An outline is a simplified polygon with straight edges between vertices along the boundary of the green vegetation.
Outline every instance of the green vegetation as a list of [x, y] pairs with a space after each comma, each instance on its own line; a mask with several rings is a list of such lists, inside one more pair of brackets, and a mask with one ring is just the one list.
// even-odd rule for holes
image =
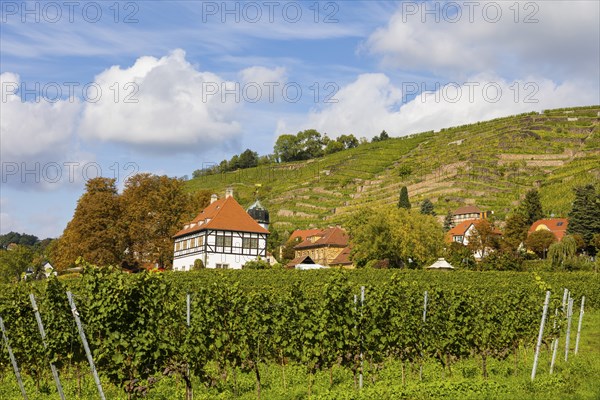
[[[74, 294], [108, 399], [138, 398], [160, 399], [183, 398], [187, 388], [193, 388], [195, 398], [341, 399], [394, 398], [490, 398], [507, 399], [552, 398], [595, 399], [600, 392], [597, 376], [600, 371], [599, 343], [600, 333], [600, 276], [589, 273], [560, 273], [535, 275], [520, 273], [442, 273], [419, 271], [396, 272], [368, 269], [352, 271], [297, 271], [269, 270], [123, 274], [111, 268], [88, 268], [82, 279], [58, 281], [54, 279], [34, 285], [6, 286], [0, 293], [0, 310], [31, 399], [57, 399], [48, 367], [48, 359], [57, 364], [69, 398], [97, 398], [95, 390], [64, 293], [68, 287]], [[569, 287], [577, 305], [582, 295], [586, 295], [586, 311], [578, 356], [573, 355], [575, 335], [572, 330], [569, 363], [559, 357], [554, 375], [547, 373], [551, 352], [544, 345], [536, 381], [530, 382], [532, 358], [545, 290], [552, 290], [550, 316], [544, 336], [544, 344], [559, 336], [563, 350], [565, 322], [562, 304], [562, 287]], [[20, 398], [6, 352], [0, 353], [0, 397], [6, 400]], [[48, 335], [49, 351], [43, 351], [27, 294], [35, 292]], [[191, 326], [186, 326], [186, 292], [191, 293]], [[428, 290], [427, 317], [423, 323], [423, 291]], [[363, 284], [366, 288], [364, 304], [354, 299]], [[361, 371], [366, 381], [362, 391], [356, 385]]]
[[445, 129], [437, 133], [427, 132], [400, 138], [390, 138], [361, 144], [357, 147], [307, 160], [266, 164], [233, 172], [203, 176], [185, 183], [189, 191], [204, 189], [221, 194], [228, 185], [234, 186], [237, 198], [243, 206], [254, 200], [255, 184], [262, 184], [260, 199], [270, 210], [274, 229], [291, 232], [295, 228], [341, 223], [357, 206], [368, 205], [375, 207], [397, 203], [400, 188], [407, 185], [413, 205], [428, 198], [434, 203], [436, 214], [441, 215], [466, 203], [475, 203], [484, 210], [493, 210], [496, 218], [503, 219], [529, 190], [537, 188], [545, 214], [566, 217], [574, 200], [573, 188], [598, 181], [600, 177], [600, 128], [598, 114], [600, 106], [547, 110], [543, 114], [531, 113]]

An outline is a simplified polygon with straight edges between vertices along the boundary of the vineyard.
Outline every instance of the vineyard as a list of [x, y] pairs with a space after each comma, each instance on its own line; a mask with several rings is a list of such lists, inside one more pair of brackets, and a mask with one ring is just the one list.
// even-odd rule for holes
[[[595, 318], [600, 301], [600, 276], [592, 273], [563, 273], [543, 274], [471, 272], [435, 273], [420, 271], [366, 270], [346, 271], [201, 271], [186, 273], [145, 273], [130, 275], [108, 268], [87, 268], [82, 278], [3, 287], [0, 296], [0, 314], [7, 332], [0, 357], [0, 399], [23, 398], [8, 354], [9, 344], [29, 399], [60, 399], [49, 365], [55, 367], [67, 398], [130, 398], [172, 399], [177, 398], [231, 398], [449, 398], [511, 398], [510, 388], [496, 380], [498, 374], [512, 378], [531, 391], [531, 398], [549, 393], [565, 384], [565, 376], [580, 368], [592, 377], [599, 372], [598, 354], [574, 355], [581, 297], [585, 296], [586, 318]], [[546, 292], [551, 293], [542, 341], [542, 354], [536, 382], [529, 381]], [[95, 383], [74, 315], [80, 318], [94, 367], [100, 378]], [[555, 347], [559, 348], [554, 375], [549, 375], [549, 357]], [[38, 311], [46, 336], [43, 341], [35, 315]], [[589, 389], [589, 398], [598, 398], [598, 383]], [[564, 351], [568, 327], [570, 331], [570, 354]], [[589, 335], [590, 323], [585, 321], [582, 337]], [[73, 304], [69, 304], [66, 291], [73, 293]], [[572, 324], [565, 319], [571, 309]], [[596, 364], [581, 366], [593, 358]], [[564, 299], [564, 287], [570, 292]]]

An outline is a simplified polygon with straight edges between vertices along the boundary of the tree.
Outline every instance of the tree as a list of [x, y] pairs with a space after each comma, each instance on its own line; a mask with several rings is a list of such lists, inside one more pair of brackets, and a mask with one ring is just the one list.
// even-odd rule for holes
[[8, 250], [0, 250], [0, 283], [7, 283], [20, 280], [22, 274], [27, 268], [31, 266], [34, 258], [34, 253], [32, 249], [23, 245], [17, 245]]
[[342, 144], [345, 149], [355, 148], [359, 145], [359, 141], [358, 140], [354, 135], [350, 134], [351, 135], [343, 135], [339, 136], [335, 141], [341, 144]]
[[445, 258], [450, 264], [456, 268], [472, 269], [476, 266], [476, 262], [471, 251], [467, 247], [460, 243], [456, 242], [452, 242], [446, 249], [445, 254]]
[[568, 234], [580, 234], [585, 241], [587, 251], [593, 254], [595, 250], [592, 241], [595, 234], [600, 234], [600, 192], [596, 192], [594, 185], [589, 184], [574, 189], [575, 197], [569, 217], [569, 222], [567, 230]]
[[159, 176], [145, 173], [132, 176], [126, 181], [121, 200], [123, 213], [120, 223], [124, 238], [124, 244], [128, 251], [127, 255], [128, 261], [136, 263], [157, 263], [161, 266], [169, 268], [172, 264], [173, 250], [172, 236], [187, 222], [196, 216], [202, 208], [209, 204], [210, 194], [206, 191], [201, 191], [191, 195], [184, 192], [184, 185], [181, 180], [164, 176]]
[[56, 266], [58, 270], [64, 269], [72, 266], [79, 257], [98, 265], [117, 264], [121, 261], [123, 237], [119, 222], [122, 216], [120, 203], [116, 187], [116, 179], [98, 177], [87, 181], [85, 193], [79, 199], [72, 219], [67, 225], [59, 242], [55, 257]]
[[526, 218], [526, 222], [527, 226], [530, 226], [536, 221], [543, 218], [544, 215], [541, 203], [540, 198], [539, 192], [535, 189], [531, 189], [526, 193], [525, 197], [521, 203], [520, 206], [521, 211], [523, 212]]
[[443, 233], [435, 217], [410, 212], [402, 208], [381, 207], [376, 209], [370, 208], [363, 208], [352, 214], [348, 219], [346, 225], [348, 229], [352, 248], [352, 256], [357, 265], [362, 267], [372, 260], [389, 260], [390, 267], [401, 267], [418, 268], [440, 256], [443, 245]]
[[551, 245], [557, 241], [557, 240], [553, 233], [549, 231], [545, 230], [537, 230], [539, 231], [532, 232], [527, 238], [525, 242], [527, 248], [537, 254], [541, 258], [545, 258], [546, 255]]
[[314, 129], [309, 129], [304, 131], [298, 132], [297, 136], [301, 147], [301, 159], [305, 160], [319, 157], [323, 155], [323, 143], [322, 138], [320, 133]]
[[302, 241], [300, 237], [297, 237], [292, 240], [288, 240], [285, 244], [282, 249], [282, 263], [285, 263], [285, 261], [289, 261], [294, 259], [295, 257], [295, 252], [294, 247], [300, 243]]
[[286, 134], [279, 136], [274, 146], [274, 154], [278, 161], [283, 162], [295, 161], [299, 159], [299, 156], [301, 152], [301, 147], [299, 138], [295, 135], [289, 134]]
[[372, 139], [372, 142], [378, 142], [386, 140], [390, 138], [388, 134], [384, 129], [378, 136], [374, 136]]
[[340, 142], [331, 140], [332, 141], [329, 141], [325, 147], [325, 151], [324, 149], [325, 154], [331, 154], [344, 150], [344, 144]]
[[250, 168], [258, 166], [258, 162], [259, 160], [258, 155], [259, 154], [249, 149], [247, 149], [242, 153], [240, 154], [238, 160], [239, 164], [239, 168], [245, 169], [246, 168]]
[[400, 191], [398, 206], [398, 208], [403, 208], [407, 209], [407, 210], [411, 208], [411, 206], [408, 195], [408, 191], [406, 186], [403, 186]]
[[444, 218], [443, 229], [446, 232], [453, 228], [453, 214], [451, 210], [449, 210]]
[[6, 249], [9, 244], [13, 243], [19, 245], [32, 246], [39, 242], [38, 236], [33, 235], [29, 235], [24, 233], [22, 234], [12, 231], [8, 233], [0, 236], [0, 248]]
[[428, 199], [425, 199], [422, 203], [420, 209], [420, 213], [422, 214], [436, 216], [436, 214], [434, 210], [434, 206], [432, 202]]
[[527, 237], [527, 232], [529, 227], [527, 217], [522, 209], [518, 208], [507, 217], [503, 237], [503, 244], [507, 251], [516, 251], [522, 242], [523, 244]]
[[577, 248], [576, 240], [572, 236], [566, 235], [561, 242], [555, 242], [550, 245], [547, 253], [553, 267], [556, 268], [562, 267], [566, 261], [568, 261], [576, 256]]
[[471, 234], [468, 238], [468, 243], [467, 247], [474, 253], [479, 254], [481, 258], [485, 257], [488, 251], [498, 249], [499, 245], [498, 240], [498, 236], [495, 231], [495, 227], [487, 219], [481, 219], [474, 222], [474, 228]]

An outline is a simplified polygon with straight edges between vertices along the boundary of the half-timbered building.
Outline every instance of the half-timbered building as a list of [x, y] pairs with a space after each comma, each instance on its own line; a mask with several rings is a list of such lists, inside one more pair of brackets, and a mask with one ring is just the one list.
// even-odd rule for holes
[[268, 226], [268, 215], [261, 214], [261, 224], [247, 213], [233, 197], [233, 191], [227, 190], [225, 198], [219, 199], [214, 194], [211, 198], [211, 203], [192, 221], [184, 225], [183, 229], [175, 234], [173, 269], [179, 271], [187, 271], [193, 268], [197, 260], [201, 260], [203, 266], [207, 268], [240, 269], [247, 261], [267, 258], [267, 239], [269, 232], [265, 226]]

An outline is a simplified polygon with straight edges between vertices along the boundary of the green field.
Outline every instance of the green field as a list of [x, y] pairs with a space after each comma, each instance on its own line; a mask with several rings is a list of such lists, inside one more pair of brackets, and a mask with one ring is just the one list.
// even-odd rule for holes
[[[600, 276], [593, 273], [527, 273], [394, 271], [388, 270], [322, 271], [200, 271], [188, 273], [142, 274], [130, 275], [98, 268], [79, 278], [57, 282], [3, 287], [0, 297], [0, 315], [4, 318], [12, 348], [21, 367], [29, 399], [58, 399], [47, 363], [49, 355], [59, 366], [67, 398], [92, 399], [98, 397], [63, 291], [70, 289], [75, 295], [107, 399], [128, 399], [122, 385], [140, 377], [134, 386], [143, 388], [154, 380], [146, 395], [147, 399], [185, 399], [185, 384], [181, 374], [163, 375], [164, 370], [176, 370], [177, 360], [190, 362], [194, 399], [257, 399], [257, 371], [260, 378], [261, 399], [431, 399], [596, 399], [600, 398]], [[530, 375], [545, 290], [552, 291], [550, 311], [535, 381], [531, 382]], [[0, 358], [0, 399], [22, 398], [4, 348]], [[569, 360], [564, 360], [566, 326], [561, 303], [564, 286], [571, 290], [574, 301]], [[52, 350], [43, 352], [27, 294], [35, 292]], [[573, 354], [581, 295], [587, 296], [578, 355]], [[549, 375], [550, 345], [554, 337], [559, 337], [558, 357], [553, 375]], [[186, 292], [191, 294], [191, 327], [185, 326]], [[428, 291], [426, 322], [422, 322], [423, 292]], [[353, 301], [365, 285], [365, 305]], [[361, 352], [364, 388], [356, 388], [361, 366]], [[555, 320], [560, 325], [556, 330], [551, 329]]]
[[492, 211], [502, 219], [529, 189], [538, 187], [546, 213], [564, 217], [568, 213], [573, 198], [572, 187], [600, 180], [600, 106], [551, 110], [540, 113], [530, 113], [430, 132], [368, 144], [309, 161], [266, 165], [227, 173], [200, 177], [186, 182], [190, 191], [205, 189], [221, 194], [228, 185], [233, 186], [241, 205], [250, 205], [257, 184], [261, 184], [261, 200], [270, 210], [275, 229], [287, 230], [343, 222], [345, 215], [361, 205], [380, 205], [397, 203], [400, 186], [407, 185], [413, 206], [427, 197], [433, 201], [437, 214], [441, 215], [465, 203], [479, 205], [483, 210]]

